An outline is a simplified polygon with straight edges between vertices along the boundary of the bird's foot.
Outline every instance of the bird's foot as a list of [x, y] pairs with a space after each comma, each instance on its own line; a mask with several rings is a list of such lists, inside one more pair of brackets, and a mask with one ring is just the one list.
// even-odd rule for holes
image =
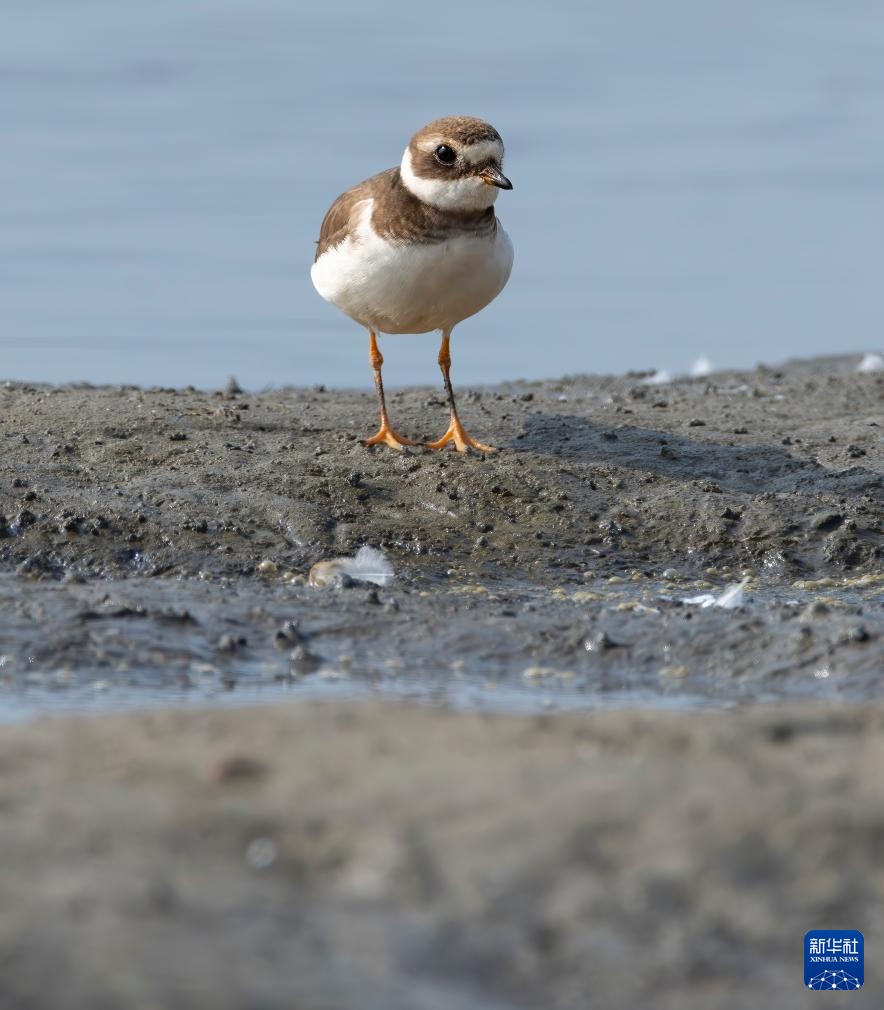
[[383, 443], [397, 450], [401, 451], [404, 446], [416, 446], [420, 443], [407, 438], [395, 431], [386, 419], [383, 419], [379, 430], [376, 434], [369, 438], [361, 440], [361, 444], [366, 447], [372, 446]]
[[463, 452], [470, 448], [481, 452], [490, 453], [498, 451], [495, 447], [480, 442], [471, 437], [464, 427], [458, 416], [456, 414], [451, 417], [451, 422], [447, 431], [440, 439], [434, 442], [426, 443], [427, 448], [434, 450], [440, 450], [453, 440], [457, 452]]

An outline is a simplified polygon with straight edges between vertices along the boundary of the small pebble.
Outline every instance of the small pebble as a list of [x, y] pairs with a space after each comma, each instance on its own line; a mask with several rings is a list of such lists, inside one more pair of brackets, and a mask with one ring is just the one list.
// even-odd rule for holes
[[303, 644], [298, 644], [291, 652], [289, 656], [291, 665], [293, 671], [299, 674], [307, 674], [317, 669], [321, 664], [320, 658], [313, 653]]
[[224, 653], [231, 653], [235, 652], [238, 646], [238, 641], [232, 634], [225, 634], [220, 637], [216, 646], [216, 651]]
[[274, 640], [276, 647], [282, 649], [288, 649], [294, 644], [298, 644], [305, 641], [306, 637], [301, 631], [297, 623], [293, 621], [288, 621], [275, 633]]
[[804, 608], [801, 612], [799, 619], [803, 621], [812, 621], [831, 612], [828, 605], [821, 601], [813, 601]]
[[871, 636], [867, 630], [862, 624], [846, 629], [839, 638], [839, 644], [847, 644], [864, 643], [869, 641]]
[[593, 634], [585, 639], [584, 643], [584, 647], [587, 652], [603, 652], [615, 648], [621, 647], [622, 643], [614, 641], [604, 630]]
[[810, 524], [813, 529], [829, 532], [840, 526], [844, 521], [844, 515], [836, 511], [823, 511], [812, 516], [810, 520]]
[[259, 837], [251, 841], [246, 849], [245, 858], [247, 865], [253, 870], [263, 870], [269, 868], [277, 860], [278, 850], [276, 843], [272, 839], [265, 837]]
[[206, 778], [210, 781], [217, 783], [225, 783], [237, 781], [256, 780], [264, 776], [267, 771], [267, 766], [262, 762], [247, 755], [239, 754], [230, 754], [220, 758], [208, 767]]

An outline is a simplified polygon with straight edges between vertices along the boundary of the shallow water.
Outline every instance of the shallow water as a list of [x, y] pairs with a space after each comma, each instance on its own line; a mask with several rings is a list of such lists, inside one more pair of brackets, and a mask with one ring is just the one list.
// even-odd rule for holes
[[289, 701], [386, 699], [444, 706], [448, 708], [512, 714], [641, 707], [676, 710], [729, 707], [733, 702], [716, 703], [701, 695], [681, 694], [677, 697], [663, 695], [651, 690], [627, 690], [601, 695], [591, 695], [559, 686], [533, 692], [520, 685], [502, 686], [485, 683], [473, 678], [428, 686], [416, 678], [369, 685], [358, 680], [319, 676], [300, 683], [237, 685], [235, 689], [225, 690], [213, 685], [194, 688], [166, 686], [110, 687], [103, 681], [59, 691], [47, 691], [33, 686], [10, 693], [0, 700], [0, 724], [21, 722], [40, 716], [79, 713], [113, 713], [162, 708], [269, 705]]
[[[496, 304], [460, 329], [455, 344], [455, 374], [462, 382], [647, 367], [684, 370], [701, 354], [722, 366], [880, 345], [880, 263], [884, 216], [884, 7], [870, 0], [843, 5], [792, 0], [725, 5], [686, 0], [670, 3], [516, 5], [448, 0], [445, 13], [395, 0], [378, 9], [348, 0], [309, 5], [273, 0], [130, 3], [8, 0], [0, 42], [0, 193], [0, 348], [6, 378], [215, 385], [234, 372], [249, 387], [286, 383], [367, 384], [366, 348], [357, 328], [314, 295], [307, 273], [322, 213], [338, 191], [397, 160], [409, 134], [430, 117], [462, 110], [491, 118], [508, 140], [508, 170], [517, 187], [498, 206], [518, 252], [512, 283]], [[434, 339], [384, 341], [389, 383], [436, 382]]]
[[[535, 712], [638, 707], [673, 709], [714, 708], [786, 698], [865, 699], [881, 696], [880, 676], [871, 651], [884, 628], [880, 579], [815, 590], [755, 579], [734, 609], [688, 603], [703, 589], [718, 596], [725, 583], [599, 580], [550, 588], [514, 578], [484, 583], [481, 597], [470, 583], [452, 585], [421, 579], [372, 594], [370, 587], [330, 590], [272, 584], [253, 579], [209, 581], [134, 578], [121, 583], [41, 582], [0, 575], [0, 724], [48, 713], [118, 711], [169, 706], [269, 704], [284, 700], [387, 697], [493, 712]], [[824, 598], [824, 613], [808, 618], [806, 607]], [[284, 639], [278, 632], [293, 621], [297, 630]], [[817, 651], [824, 642], [840, 643], [841, 648]], [[855, 628], [865, 628], [863, 641], [855, 643]]]

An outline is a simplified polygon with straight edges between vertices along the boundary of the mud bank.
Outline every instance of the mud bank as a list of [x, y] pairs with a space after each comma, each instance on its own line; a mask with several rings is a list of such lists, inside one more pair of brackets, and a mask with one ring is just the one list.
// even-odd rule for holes
[[[638, 378], [577, 378], [541, 383], [517, 383], [461, 394], [467, 424], [503, 450], [486, 461], [461, 455], [362, 449], [357, 440], [376, 426], [374, 399], [370, 393], [287, 390], [246, 395], [124, 388], [36, 387], [8, 384], [0, 391], [3, 438], [0, 563], [37, 576], [248, 575], [269, 558], [282, 569], [302, 572], [320, 556], [373, 542], [416, 570], [434, 574], [452, 566], [537, 577], [635, 566], [682, 567], [697, 574], [710, 565], [769, 569], [786, 576], [864, 570], [882, 560], [881, 421], [884, 373], [856, 374], [854, 359], [818, 360], [654, 386]], [[431, 437], [447, 423], [444, 401], [428, 389], [392, 393], [390, 410], [398, 426], [415, 437]]]
[[[882, 525], [881, 373], [856, 374], [854, 359], [827, 359], [659, 385], [638, 376], [510, 384], [461, 396], [467, 426], [502, 449], [492, 458], [364, 450], [356, 440], [375, 423], [368, 393], [285, 390], [258, 394], [9, 385], [0, 388], [0, 718], [38, 715], [53, 707], [298, 699], [298, 704], [37, 719], [1, 733], [0, 1004], [24, 1010], [227, 1010], [594, 1010], [742, 1010], [748, 1005], [804, 1008], [800, 939], [811, 927], [860, 928], [869, 939], [882, 934]], [[397, 575], [389, 585], [312, 588], [305, 579], [312, 564], [368, 544], [385, 552]], [[445, 404], [425, 389], [391, 396], [394, 421], [407, 434], [437, 436], [445, 425]], [[880, 965], [870, 957], [865, 990], [850, 997], [857, 1006], [879, 1006]], [[731, 609], [696, 602], [739, 583], [742, 594]], [[446, 702], [443, 706], [352, 700], [375, 693]]]
[[[0, 461], [0, 687], [6, 699], [64, 699], [76, 691], [159, 688], [201, 693], [301, 684], [318, 676], [396, 690], [450, 694], [462, 683], [523, 689], [539, 705], [664, 698], [718, 702], [788, 695], [872, 697], [880, 690], [883, 489], [881, 429], [884, 373], [857, 374], [855, 359], [831, 358], [655, 385], [643, 377], [582, 377], [461, 392], [462, 412], [470, 430], [502, 447], [492, 458], [362, 448], [357, 440], [376, 423], [370, 393], [285, 390], [259, 393], [6, 385], [0, 389], [3, 455]], [[367, 544], [384, 550], [398, 574], [391, 586], [315, 590], [304, 583], [312, 563]], [[391, 394], [391, 414], [401, 431], [431, 437], [446, 425], [446, 406], [434, 391], [410, 390]], [[747, 579], [743, 607], [727, 611], [682, 602]]]
[[[4, 868], [0, 881], [0, 994], [18, 1010], [134, 1008], [303, 1010], [512, 1010], [523, 1007], [653, 1010], [742, 1010], [751, 1005], [793, 1010], [819, 998], [803, 989], [801, 947], [805, 930], [829, 925], [863, 929], [870, 949], [884, 928], [884, 878], [881, 868], [884, 713], [881, 708], [753, 707], [726, 714], [614, 712], [524, 717], [485, 716], [390, 704], [353, 706], [307, 703], [276, 708], [71, 718], [7, 729], [0, 740], [0, 815]], [[880, 958], [869, 958], [865, 989], [849, 998], [856, 1007], [880, 1006]]]

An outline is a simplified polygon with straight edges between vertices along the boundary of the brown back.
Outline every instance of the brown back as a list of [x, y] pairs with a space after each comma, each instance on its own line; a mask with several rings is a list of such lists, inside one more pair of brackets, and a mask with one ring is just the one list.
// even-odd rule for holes
[[340, 195], [331, 206], [322, 223], [315, 259], [344, 241], [350, 230], [353, 211], [357, 204], [366, 199], [374, 199], [371, 223], [376, 233], [390, 241], [419, 241], [429, 243], [440, 242], [459, 234], [490, 235], [497, 229], [497, 222], [493, 206], [478, 212], [464, 213], [440, 210], [421, 202], [401, 182], [399, 167], [388, 169], [368, 179]]

